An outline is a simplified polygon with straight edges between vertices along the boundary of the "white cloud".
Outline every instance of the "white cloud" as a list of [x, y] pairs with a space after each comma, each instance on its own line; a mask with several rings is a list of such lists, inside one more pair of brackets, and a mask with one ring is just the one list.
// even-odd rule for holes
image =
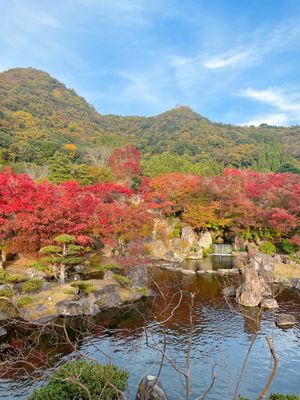
[[258, 90], [251, 88], [247, 88], [239, 93], [240, 96], [252, 100], [260, 102], [273, 108], [277, 112], [257, 117], [247, 122], [243, 125], [259, 125], [262, 123], [266, 123], [270, 125], [287, 125], [291, 121], [300, 121], [300, 94], [290, 90], [274, 87], [263, 90]]
[[270, 53], [277, 53], [290, 46], [293, 45], [300, 35], [300, 28], [298, 20], [286, 21], [283, 25], [276, 28], [269, 32], [259, 29], [247, 37], [244, 38], [244, 43], [229, 50], [226, 50], [219, 54], [207, 57], [202, 63], [205, 68], [212, 69], [218, 69], [232, 67], [247, 68], [257, 63], [266, 55]]
[[242, 51], [240, 52], [235, 54], [229, 55], [223, 54], [225, 55], [217, 56], [213, 57], [203, 62], [203, 66], [206, 68], [211, 69], [215, 69], [228, 67], [236, 65], [250, 58], [251, 56], [251, 52], [247, 51]]
[[288, 119], [287, 115], [283, 114], [273, 114], [269, 115], [263, 115], [259, 116], [254, 119], [241, 124], [241, 125], [246, 126], [250, 126], [255, 125], [253, 126], [258, 126], [264, 123], [269, 125], [276, 126], [282, 126], [287, 125], [289, 119]]

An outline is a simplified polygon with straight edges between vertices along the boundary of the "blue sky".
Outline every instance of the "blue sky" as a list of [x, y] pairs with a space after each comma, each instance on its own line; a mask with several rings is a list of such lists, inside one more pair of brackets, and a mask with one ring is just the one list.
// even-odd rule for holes
[[190, 106], [196, 111], [214, 121], [256, 125], [264, 122], [274, 125], [285, 125], [300, 124], [300, 0], [106, 0], [0, 0], [1, 18], [0, 41], [0, 70], [29, 66], [44, 70], [74, 89], [103, 114], [111, 113], [125, 115], [155, 115], [180, 104]]

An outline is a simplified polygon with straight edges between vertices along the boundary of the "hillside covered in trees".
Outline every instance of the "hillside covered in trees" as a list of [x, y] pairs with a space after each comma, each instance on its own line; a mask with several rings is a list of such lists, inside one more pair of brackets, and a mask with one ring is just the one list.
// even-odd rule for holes
[[[154, 117], [128, 117], [112, 115], [101, 115], [81, 97], [45, 72], [29, 68], [17, 68], [0, 73], [0, 164], [9, 165], [17, 172], [24, 172], [47, 165], [50, 169], [53, 163], [64, 165], [67, 159], [72, 165], [74, 176], [86, 173], [86, 169], [96, 165], [103, 167], [110, 151], [127, 143], [133, 145], [142, 153], [144, 174], [152, 176], [162, 173], [178, 172], [208, 175], [221, 173], [224, 168], [249, 168], [263, 172], [289, 171], [300, 173], [300, 126], [286, 128], [263, 125], [256, 127], [242, 127], [212, 122], [188, 108], [181, 106]], [[96, 162], [92, 150], [98, 147], [103, 152], [101, 161]], [[102, 170], [100, 175], [105, 177], [108, 172]]]

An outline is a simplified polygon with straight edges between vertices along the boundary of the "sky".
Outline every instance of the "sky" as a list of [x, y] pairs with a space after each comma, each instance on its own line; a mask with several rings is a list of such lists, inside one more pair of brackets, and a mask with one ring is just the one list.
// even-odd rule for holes
[[1, 25], [0, 32], [0, 71], [18, 67], [32, 67], [46, 71], [82, 96], [102, 114], [137, 115], [154, 116], [178, 105], [189, 106], [197, 112], [213, 121], [245, 125], [258, 125], [262, 123], [287, 126], [300, 123], [300, 0], [35, 0], [0, 0]]

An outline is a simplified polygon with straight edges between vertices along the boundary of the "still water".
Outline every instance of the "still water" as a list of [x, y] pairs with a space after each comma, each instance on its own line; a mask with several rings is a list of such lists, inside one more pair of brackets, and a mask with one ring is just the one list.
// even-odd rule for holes
[[[183, 301], [179, 304], [180, 295], [179, 291], [195, 293], [195, 305], [193, 315], [193, 338], [191, 354], [191, 376], [192, 400], [201, 395], [209, 387], [213, 368], [217, 376], [214, 386], [205, 399], [214, 400], [226, 400], [232, 398], [247, 351], [254, 337], [256, 337], [240, 384], [238, 393], [251, 399], [255, 399], [267, 382], [271, 365], [271, 359], [265, 337], [267, 335], [273, 339], [274, 347], [279, 360], [279, 367], [271, 388], [271, 392], [295, 393], [300, 394], [300, 296], [293, 292], [283, 292], [277, 298], [280, 305], [280, 312], [289, 312], [296, 317], [297, 323], [294, 328], [287, 330], [278, 329], [273, 322], [276, 312], [261, 312], [257, 309], [249, 309], [241, 313], [229, 304], [225, 302], [221, 294], [222, 287], [229, 283], [213, 276], [185, 276], [178, 273], [153, 268], [150, 273], [157, 296], [154, 300], [140, 303], [128, 309], [102, 313], [94, 319], [88, 333], [81, 335], [80, 330], [87, 323], [79, 320], [72, 320], [72, 338], [78, 337], [78, 348], [80, 352], [91, 356], [103, 362], [108, 354], [113, 363], [130, 372], [129, 384], [130, 398], [134, 399], [138, 383], [145, 374], [155, 375], [159, 369], [161, 354], [146, 346], [146, 334], [151, 345], [163, 345], [164, 334], [166, 338], [166, 352], [179, 368], [185, 369], [187, 342], [190, 330], [189, 323], [190, 303], [188, 295], [183, 294]], [[54, 348], [54, 335], [50, 339], [44, 336], [35, 347], [31, 361], [41, 368], [56, 366], [74, 355], [72, 348], [58, 339]], [[39, 384], [39, 379], [33, 383], [34, 371], [26, 374], [18, 370], [15, 375], [7, 374], [0, 382], [0, 399], [26, 399], [34, 387]], [[162, 369], [160, 380], [171, 400], [184, 399], [185, 389], [177, 371], [166, 361]], [[202, 266], [197, 261], [185, 266], [194, 269], [227, 268], [230, 261], [228, 257], [218, 258], [210, 257], [209, 261], [205, 260]], [[7, 341], [26, 341], [26, 332], [13, 331]]]

